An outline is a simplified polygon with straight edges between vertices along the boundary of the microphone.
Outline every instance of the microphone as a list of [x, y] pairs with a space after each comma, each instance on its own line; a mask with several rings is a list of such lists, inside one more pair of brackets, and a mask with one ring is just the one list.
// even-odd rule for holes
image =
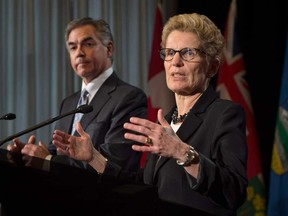
[[0, 118], [0, 120], [12, 120], [16, 118], [16, 115], [13, 113], [8, 113], [4, 115]]
[[90, 105], [81, 105], [76, 109], [61, 115], [55, 117], [42, 122], [36, 125], [24, 130], [19, 132], [4, 139], [0, 141], [0, 146], [6, 142], [11, 140], [15, 138], [25, 134], [42, 127], [52, 123], [55, 121], [56, 121], [69, 115], [77, 113], [81, 113], [85, 114], [90, 112], [93, 111], [93, 107]]

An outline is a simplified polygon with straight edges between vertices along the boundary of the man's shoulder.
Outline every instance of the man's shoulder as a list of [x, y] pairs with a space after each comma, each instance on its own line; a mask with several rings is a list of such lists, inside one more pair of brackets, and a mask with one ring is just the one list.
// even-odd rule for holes
[[121, 92], [123, 91], [123, 93], [126, 92], [133, 92], [139, 95], [143, 95], [147, 96], [146, 95], [143, 89], [141, 89], [141, 88], [134, 85], [126, 82], [122, 80], [121, 81], [123, 82], [118, 85], [118, 91], [122, 91]]
[[116, 73], [115, 72], [110, 76], [114, 76], [114, 79], [117, 80], [117, 87], [122, 90], [125, 91], [135, 91], [140, 93], [141, 94], [145, 94], [143, 90], [139, 87], [126, 81], [122, 78], [118, 77]]

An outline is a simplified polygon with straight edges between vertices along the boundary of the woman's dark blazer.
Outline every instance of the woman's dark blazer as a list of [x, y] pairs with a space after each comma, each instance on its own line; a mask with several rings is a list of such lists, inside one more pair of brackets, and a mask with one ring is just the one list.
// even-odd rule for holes
[[[194, 147], [196, 151], [200, 154], [200, 171], [198, 177], [198, 182], [186, 173], [185, 169], [177, 164], [175, 159], [162, 157], [158, 162], [159, 157], [156, 155], [148, 155], [146, 165], [144, 171], [144, 182], [148, 184], [157, 185], [160, 199], [167, 203], [163, 209], [167, 214], [178, 208], [171, 208], [177, 206], [187, 207], [188, 212], [198, 212], [194, 215], [210, 215], [236, 215], [236, 209], [245, 201], [246, 195], [247, 179], [246, 172], [247, 154], [245, 112], [241, 106], [228, 100], [219, 99], [218, 95], [210, 85], [193, 107], [177, 132], [177, 134], [182, 141]], [[166, 116], [166, 121], [171, 122], [171, 118], [174, 108]]]

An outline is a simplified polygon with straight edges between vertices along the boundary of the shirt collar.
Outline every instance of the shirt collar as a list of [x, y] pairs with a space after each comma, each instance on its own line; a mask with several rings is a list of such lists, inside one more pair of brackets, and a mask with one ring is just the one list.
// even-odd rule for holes
[[83, 81], [82, 82], [81, 92], [84, 88], [89, 92], [89, 103], [91, 100], [97, 92], [102, 85], [106, 80], [113, 72], [113, 68], [111, 67], [109, 68], [103, 72], [97, 77], [87, 84]]

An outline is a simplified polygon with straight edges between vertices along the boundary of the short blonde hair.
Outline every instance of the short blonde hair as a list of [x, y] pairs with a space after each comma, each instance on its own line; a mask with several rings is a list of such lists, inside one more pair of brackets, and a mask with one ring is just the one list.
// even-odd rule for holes
[[162, 38], [161, 47], [165, 49], [167, 38], [171, 32], [175, 30], [185, 32], [190, 32], [194, 33], [199, 37], [200, 43], [200, 47], [197, 47], [204, 51], [210, 56], [216, 59], [220, 62], [223, 62], [224, 54], [225, 40], [220, 30], [207, 16], [195, 13], [190, 14], [182, 14], [176, 15], [170, 18], [165, 25], [162, 32]]

